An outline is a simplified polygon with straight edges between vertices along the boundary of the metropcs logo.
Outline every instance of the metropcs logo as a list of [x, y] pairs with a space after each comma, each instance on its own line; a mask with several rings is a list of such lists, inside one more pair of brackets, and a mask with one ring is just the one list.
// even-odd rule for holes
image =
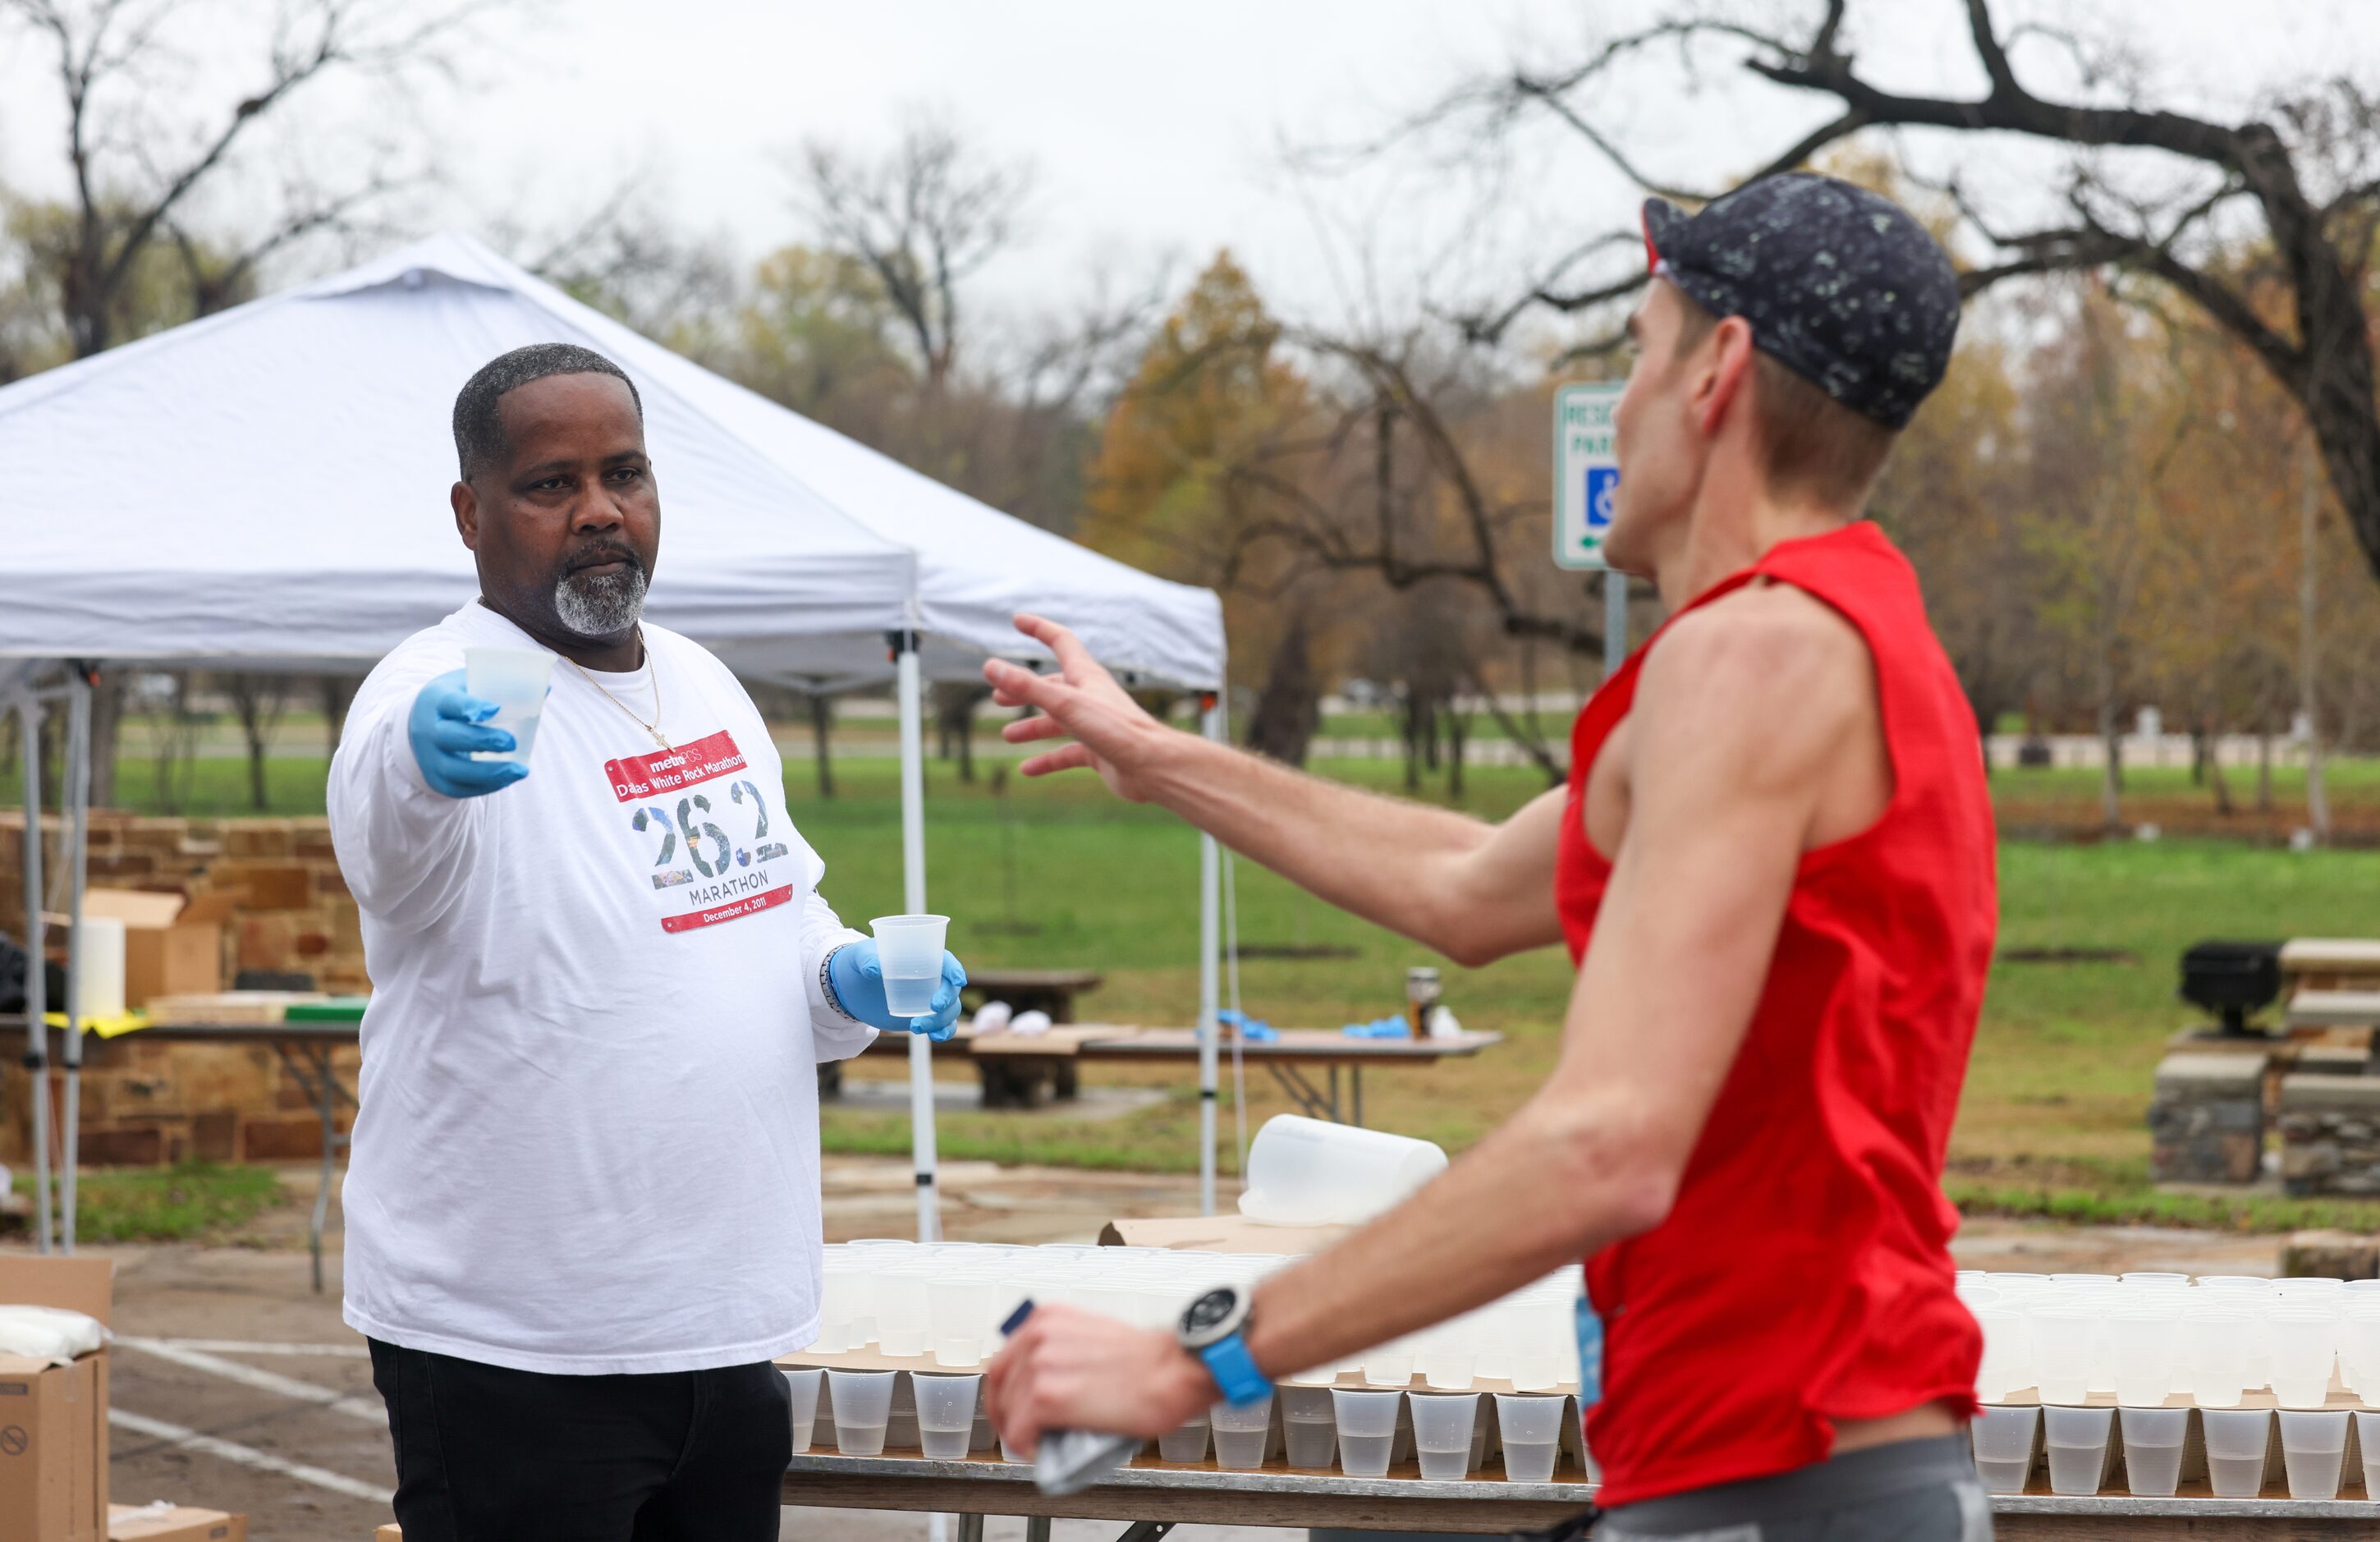
[[[654, 892], [685, 907], [661, 917], [662, 930], [674, 935], [785, 905], [795, 896], [792, 885], [772, 883], [769, 861], [792, 855], [783, 839], [771, 839], [768, 803], [758, 783], [744, 775], [748, 764], [728, 732], [722, 730], [677, 748], [609, 760], [605, 770], [619, 802], [637, 807], [629, 826], [637, 834], [660, 841], [649, 880]], [[729, 826], [750, 827], [745, 840], [730, 834]]]

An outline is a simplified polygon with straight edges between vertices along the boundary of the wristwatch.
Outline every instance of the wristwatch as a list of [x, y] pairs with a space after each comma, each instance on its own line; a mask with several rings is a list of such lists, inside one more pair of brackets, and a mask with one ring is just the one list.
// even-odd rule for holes
[[1234, 1407], [1251, 1406], [1272, 1393], [1272, 1383], [1258, 1370], [1245, 1344], [1245, 1331], [1250, 1319], [1252, 1302], [1240, 1289], [1225, 1286], [1211, 1290], [1193, 1301], [1184, 1314], [1177, 1332], [1180, 1343], [1208, 1366], [1227, 1403]]

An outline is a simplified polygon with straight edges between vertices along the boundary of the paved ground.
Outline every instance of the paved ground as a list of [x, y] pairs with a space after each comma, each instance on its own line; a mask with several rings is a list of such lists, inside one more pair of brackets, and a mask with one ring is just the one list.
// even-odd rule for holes
[[[309, 1290], [301, 1205], [290, 1205], [239, 1247], [130, 1247], [116, 1249], [116, 1347], [111, 1376], [114, 1495], [120, 1503], [164, 1499], [248, 1512], [256, 1542], [362, 1541], [388, 1513], [385, 1495], [395, 1481], [385, 1428], [360, 1340], [338, 1319], [336, 1280], [321, 1298]], [[958, 1165], [944, 1169], [946, 1229], [954, 1238], [987, 1241], [1089, 1241], [1108, 1218], [1194, 1213], [1195, 1182], [1184, 1178]], [[1991, 1269], [2101, 1271], [2144, 1268], [2232, 1273], [2270, 1272], [2277, 1263], [2277, 1239], [2134, 1228], [2070, 1229], [1985, 1220], [1970, 1226], [1956, 1249], [1963, 1265]], [[907, 1234], [914, 1226], [914, 1190], [904, 1162], [830, 1158], [825, 1212], [830, 1239]], [[920, 1517], [788, 1509], [783, 1536], [877, 1542], [923, 1542], [927, 1523]], [[1280, 1541], [1288, 1534], [1241, 1528], [1184, 1528], [1177, 1542]], [[1106, 1542], [1120, 1527], [1083, 1523], [1057, 1526], [1060, 1542]], [[994, 1523], [990, 1536], [1016, 1542], [1022, 1525]], [[293, 1189], [311, 1184], [311, 1172], [290, 1172]]]

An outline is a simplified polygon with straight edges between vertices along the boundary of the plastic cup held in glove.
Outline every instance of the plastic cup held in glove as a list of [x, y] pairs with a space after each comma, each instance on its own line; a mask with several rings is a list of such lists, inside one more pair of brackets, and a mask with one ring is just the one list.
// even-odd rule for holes
[[937, 915], [907, 915], [877, 918], [870, 922], [882, 974], [888, 1011], [896, 1018], [929, 1015], [940, 986], [949, 917]]
[[540, 718], [555, 655], [540, 650], [474, 647], [465, 649], [467, 693], [495, 705], [498, 710], [486, 725], [510, 732], [516, 742], [513, 751], [474, 751], [474, 759], [528, 761]]

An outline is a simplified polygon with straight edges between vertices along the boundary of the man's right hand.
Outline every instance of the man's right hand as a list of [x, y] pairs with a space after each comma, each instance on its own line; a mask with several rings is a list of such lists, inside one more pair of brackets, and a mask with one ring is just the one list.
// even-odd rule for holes
[[496, 705], [468, 694], [465, 672], [458, 669], [431, 680], [417, 696], [408, 717], [408, 739], [426, 783], [436, 793], [457, 799], [482, 795], [513, 784], [527, 775], [529, 767], [519, 761], [473, 759], [473, 752], [504, 752], [516, 747], [511, 732], [483, 725], [498, 710]]
[[999, 707], [1032, 707], [1043, 714], [1010, 722], [1002, 729], [1006, 741], [1019, 744], [1071, 736], [1075, 742], [1031, 757], [1019, 769], [1028, 778], [1082, 767], [1094, 768], [1115, 794], [1138, 803], [1153, 794], [1147, 779], [1167, 739], [1175, 733], [1140, 707], [1066, 626], [1033, 615], [1019, 615], [1016, 629], [1049, 648], [1059, 664], [1059, 674], [1047, 676], [1003, 660], [988, 660], [983, 670]]

